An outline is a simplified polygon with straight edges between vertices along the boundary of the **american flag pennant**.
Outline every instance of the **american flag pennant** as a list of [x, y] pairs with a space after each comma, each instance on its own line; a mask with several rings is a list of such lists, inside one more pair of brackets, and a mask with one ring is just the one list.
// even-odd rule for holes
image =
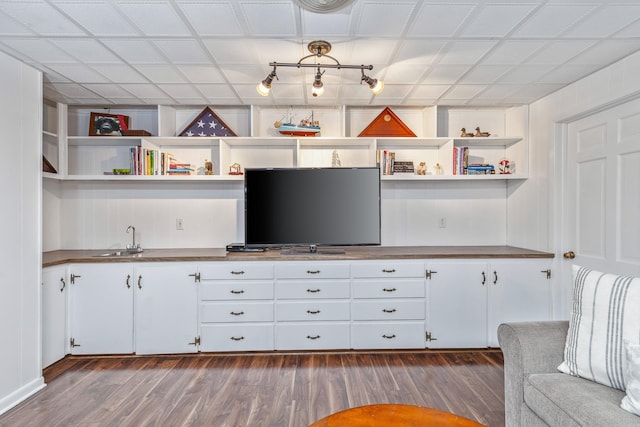
[[222, 121], [213, 111], [210, 107], [205, 107], [201, 113], [177, 136], [198, 137], [208, 137], [231, 136], [237, 136], [237, 134]]

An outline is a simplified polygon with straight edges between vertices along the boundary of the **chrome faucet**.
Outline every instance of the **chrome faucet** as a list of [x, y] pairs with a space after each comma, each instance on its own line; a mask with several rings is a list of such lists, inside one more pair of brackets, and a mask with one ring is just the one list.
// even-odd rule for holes
[[127, 228], [126, 232], [128, 233], [132, 230], [132, 243], [131, 245], [127, 245], [127, 250], [130, 252], [142, 252], [142, 249], [139, 244], [136, 244], [135, 233], [135, 227], [131, 225]]

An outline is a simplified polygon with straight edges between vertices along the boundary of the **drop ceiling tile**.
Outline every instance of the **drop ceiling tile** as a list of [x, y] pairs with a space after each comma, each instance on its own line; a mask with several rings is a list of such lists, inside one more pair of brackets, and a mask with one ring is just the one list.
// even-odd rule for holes
[[128, 92], [121, 87], [116, 84], [86, 84], [82, 86], [91, 91], [102, 97], [109, 99], [114, 98], [133, 98], [132, 94]]
[[433, 67], [432, 67], [422, 83], [433, 84], [453, 84], [465, 74], [470, 68], [469, 66], [457, 65], [438, 65]]
[[423, 85], [415, 86], [414, 90], [410, 94], [410, 98], [431, 99], [437, 99], [441, 97], [450, 87], [449, 85], [425, 84], [421, 84]]
[[566, 62], [583, 51], [594, 45], [596, 41], [590, 40], [562, 40], [551, 42], [526, 60], [526, 64], [535, 65], [540, 65], [544, 64], [555, 65], [561, 64]]
[[72, 56], [85, 63], [116, 63], [121, 60], [102, 44], [92, 39], [52, 39], [51, 42]]
[[[263, 39], [261, 40], [253, 40], [244, 44], [249, 48], [251, 53], [256, 52], [252, 59], [248, 59], [249, 63], [255, 64], [256, 58], [259, 63], [267, 67], [270, 62], [276, 62], [295, 63], [301, 58], [311, 53], [307, 48], [307, 43], [296, 40]], [[305, 62], [310, 63], [314, 61], [311, 58]], [[334, 50], [331, 51], [330, 55], [334, 55]]]
[[249, 33], [254, 36], [266, 36], [270, 35], [285, 36], [292, 36], [297, 33], [293, 3], [289, 1], [240, 1], [241, 10], [248, 25]]
[[170, 96], [175, 99], [182, 98], [182, 99], [189, 98], [201, 98], [201, 94], [192, 86], [187, 84], [158, 84], [158, 88], [159, 88]]
[[2, 11], [36, 33], [41, 35], [48, 36], [58, 35], [59, 36], [77, 36], [84, 35], [84, 31], [50, 5], [44, 1], [20, 2], [11, 2], [3, 1], [0, 5]]
[[47, 66], [59, 74], [72, 81], [83, 83], [95, 83], [108, 82], [108, 79], [96, 72], [84, 64], [47, 64]]
[[590, 65], [571, 65], [565, 64], [562, 66], [554, 69], [547, 74], [541, 77], [538, 81], [538, 83], [553, 84], [561, 84], [565, 85], [571, 83], [592, 73], [601, 67], [598, 66]]
[[472, 20], [466, 23], [461, 32], [461, 37], [500, 37], [504, 36], [514, 29], [535, 7], [535, 4], [520, 4], [514, 3], [508, 4], [502, 3], [500, 4], [487, 4], [472, 15]]
[[545, 45], [545, 41], [523, 40], [505, 40], [490, 50], [490, 51], [482, 60], [482, 65], [516, 65], [521, 63], [528, 57]]
[[[230, 65], [225, 67], [224, 74], [231, 84], [257, 84], [267, 76], [263, 72], [263, 68], [259, 66], [250, 66]], [[274, 86], [280, 82], [274, 81]], [[282, 79], [282, 75], [281, 77], [282, 81], [287, 81], [286, 79]]]
[[439, 64], [446, 65], [455, 65], [474, 64], [482, 57], [488, 53], [495, 45], [495, 41], [475, 41], [465, 40], [450, 43], [439, 59]]
[[595, 5], [591, 4], [546, 4], [538, 10], [513, 32], [512, 37], [526, 37], [545, 38], [556, 37], [578, 22], [595, 9]]
[[477, 95], [476, 95], [475, 99], [503, 99], [521, 87], [520, 85], [499, 84], [495, 84], [488, 87], [483, 91]]
[[372, 64], [374, 60], [378, 64], [390, 64], [392, 55], [396, 50], [398, 44], [396, 40], [365, 38], [354, 40], [351, 44], [351, 51], [347, 50], [347, 56], [335, 56], [342, 64], [363, 64], [367, 65]]
[[200, 36], [239, 36], [243, 34], [242, 28], [233, 9], [231, 2], [223, 2], [179, 1], [177, 5], [181, 8], [191, 25]]
[[0, 35], [19, 36], [33, 36], [34, 34], [28, 27], [19, 23], [15, 19], [4, 13], [2, 13], [2, 6], [0, 6]]
[[229, 85], [223, 84], [199, 84], [194, 87], [203, 95], [208, 99], [223, 98], [231, 99], [232, 98], [237, 100], [235, 101], [239, 101], [235, 93]]
[[55, 4], [88, 32], [95, 35], [102, 36], [108, 36], [112, 35], [123, 36], [131, 36], [139, 34], [135, 28], [127, 22], [123, 15], [116, 10], [112, 5], [104, 1], [60, 1]]
[[501, 76], [508, 72], [511, 68], [510, 66], [500, 65], [479, 65], [472, 69], [460, 79], [460, 83], [467, 84], [488, 84], [494, 82]]
[[51, 88], [55, 88], [55, 90], [61, 94], [66, 97], [73, 98], [95, 98], [97, 97], [95, 93], [78, 84], [72, 83], [52, 83], [48, 85]]
[[408, 32], [408, 36], [426, 36], [449, 37], [453, 36], [464, 23], [475, 9], [475, 5], [471, 4], [459, 4], [455, 5], [447, 4], [423, 4], [422, 8], [418, 11], [412, 24]]
[[305, 36], [320, 36], [317, 38], [329, 38], [332, 36], [347, 36], [350, 32], [350, 24], [352, 20], [352, 15], [345, 13], [334, 13], [328, 14], [313, 13], [303, 10], [301, 14], [302, 20], [302, 31]]
[[531, 65], [527, 64], [521, 66], [515, 67], [499, 78], [498, 82], [502, 84], [519, 84], [526, 85], [535, 82], [551, 71], [555, 68], [553, 65]]
[[592, 14], [566, 33], [565, 36], [591, 38], [608, 36], [623, 29], [628, 25], [637, 20], [640, 15], [640, 5], [637, 4], [633, 5], [629, 4], [627, 5], [609, 5], [596, 14]]
[[130, 93], [141, 99], [160, 99], [165, 98], [170, 99], [164, 92], [154, 85], [150, 84], [122, 84], [121, 86]]
[[474, 97], [485, 89], [486, 89], [486, 85], [455, 85], [447, 92], [440, 98], [445, 101], [458, 100], [467, 100]]
[[4, 44], [10, 47], [24, 56], [31, 58], [37, 58], [37, 61], [45, 63], [52, 62], [66, 62], [73, 63], [77, 61], [67, 53], [55, 46], [45, 39], [8, 39], [3, 41]]
[[141, 31], [148, 36], [165, 36], [169, 37], [186, 36], [191, 35], [190, 31], [169, 2], [165, 1], [149, 1], [137, 2], [122, 0], [115, 1], [115, 3], [126, 17], [129, 20]]
[[192, 105], [201, 105], [207, 102], [206, 99], [203, 98], [199, 96], [198, 97], [172, 98], [174, 100], [174, 104], [191, 106]]
[[514, 99], [518, 102], [530, 103], [543, 97], [563, 87], [563, 85], [543, 84], [537, 84], [533, 85], [525, 85], [521, 87], [509, 96]]
[[134, 67], [145, 76], [153, 83], [185, 83], [185, 79], [172, 67], [168, 65], [155, 65], [139, 64]]
[[[421, 80], [428, 67], [415, 65], [409, 66], [403, 63], [397, 63], [386, 67], [384, 74], [384, 78], [385, 82], [402, 83], [415, 83]], [[370, 72], [372, 77], [376, 76], [375, 69]]]
[[359, 14], [355, 32], [355, 36], [372, 36], [376, 37], [387, 36], [394, 36], [403, 33], [416, 3], [403, 2], [383, 3], [377, 2], [363, 1], [361, 12]]
[[185, 75], [189, 82], [194, 83], [224, 83], [225, 80], [218, 68], [212, 65], [179, 65], [175, 67], [184, 75]]
[[131, 39], [125, 40], [111, 39], [106, 42], [108, 47], [119, 56], [131, 64], [138, 64], [153, 63], [157, 64], [166, 63], [167, 61], [153, 44], [148, 41]]
[[639, 50], [640, 50], [640, 43], [636, 40], [605, 40], [595, 45], [584, 51], [570, 60], [568, 64], [583, 65], [597, 65], [601, 66], [615, 62], [619, 59]]
[[217, 64], [255, 64], [255, 56], [251, 51], [251, 49], [247, 49], [247, 43], [252, 43], [245, 40], [239, 39], [223, 40], [225, 39], [204, 39], [203, 43], [205, 46], [213, 56]]
[[368, 100], [372, 98], [372, 93], [366, 86], [355, 84], [344, 84], [342, 90], [343, 88], [342, 95], [343, 99], [358, 100], [357, 103], [361, 103], [362, 100]]
[[107, 78], [111, 81], [117, 83], [148, 83], [148, 80], [135, 69], [128, 65], [124, 64], [92, 64], [91, 68]]
[[206, 54], [195, 40], [155, 40], [153, 43], [159, 48], [172, 63], [185, 64], [209, 63], [211, 62]]
[[636, 38], [640, 37], [640, 20], [637, 21], [631, 24], [613, 36], [615, 38]]
[[400, 63], [409, 65], [414, 64], [421, 64], [425, 65], [432, 64], [436, 59], [447, 43], [446, 41], [420, 39], [418, 40], [410, 39], [402, 42], [399, 47], [395, 57], [394, 58], [393, 63]]

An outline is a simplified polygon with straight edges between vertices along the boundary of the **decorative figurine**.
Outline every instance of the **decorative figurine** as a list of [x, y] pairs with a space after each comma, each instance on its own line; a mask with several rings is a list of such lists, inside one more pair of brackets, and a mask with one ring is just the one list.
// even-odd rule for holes
[[213, 175], [213, 166], [212, 162], [208, 159], [205, 159], [204, 164], [204, 174], [207, 175]]
[[488, 132], [481, 132], [479, 127], [478, 127], [474, 130], [476, 130], [475, 137], [489, 137], [491, 134]]
[[239, 163], [233, 163], [229, 168], [229, 175], [243, 175], [242, 169]]
[[461, 131], [461, 137], [474, 137], [474, 134], [472, 133], [467, 132], [465, 128], [462, 128]]
[[436, 163], [435, 168], [435, 174], [438, 175], [443, 175], [443, 169], [440, 163]]
[[417, 168], [417, 175], [426, 175], [427, 171], [427, 169], [426, 162], [420, 162]]
[[504, 159], [499, 162], [499, 173], [502, 174], [511, 174], [511, 168], [510, 161], [506, 159]]
[[337, 150], [334, 150], [332, 156], [332, 167], [341, 167], [341, 161], [338, 154]]

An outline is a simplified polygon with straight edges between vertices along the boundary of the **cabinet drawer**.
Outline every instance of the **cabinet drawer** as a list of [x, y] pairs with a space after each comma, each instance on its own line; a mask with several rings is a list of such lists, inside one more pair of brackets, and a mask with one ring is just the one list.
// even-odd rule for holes
[[217, 324], [215, 325], [201, 325], [201, 340], [200, 351], [210, 352], [217, 351], [241, 351], [274, 350], [274, 328], [273, 324], [245, 324], [241, 325], [233, 324]]
[[199, 265], [199, 269], [201, 280], [206, 280], [229, 279], [233, 280], [254, 279], [273, 279], [273, 263], [251, 262], [212, 262]]
[[407, 348], [425, 348], [425, 331], [423, 322], [405, 322], [381, 323], [354, 323], [352, 326], [352, 344], [354, 349], [394, 348], [398, 349]]
[[276, 350], [306, 350], [339, 349], [350, 349], [350, 344], [349, 323], [345, 322], [337, 323], [323, 323], [310, 322], [302, 324], [281, 324], [276, 327]]
[[423, 262], [403, 262], [380, 260], [381, 261], [369, 262], [356, 262], [351, 265], [352, 277], [357, 278], [374, 278], [413, 277], [424, 277], [425, 273]]
[[411, 301], [391, 300], [354, 301], [352, 306], [353, 320], [424, 320], [426, 308], [424, 300], [418, 299]]
[[282, 279], [292, 279], [299, 278], [312, 279], [335, 278], [349, 278], [349, 263], [317, 262], [297, 262], [295, 263], [280, 263], [275, 265], [275, 273], [277, 278]]
[[201, 323], [224, 322], [272, 322], [274, 317], [273, 310], [273, 302], [257, 302], [217, 303], [213, 302], [209, 303], [202, 303], [201, 308]]
[[272, 281], [201, 281], [201, 300], [205, 301], [210, 300], [250, 300], [273, 299], [274, 293]]
[[426, 292], [424, 279], [409, 279], [387, 280], [353, 280], [353, 298], [401, 298], [424, 297]]
[[348, 280], [316, 281], [311, 282], [304, 280], [287, 280], [277, 282], [275, 286], [275, 294], [278, 299], [317, 299], [340, 298], [349, 298], [350, 294], [350, 284]]
[[280, 302], [276, 303], [276, 317], [277, 321], [311, 321], [344, 320], [348, 321], [350, 318], [350, 304], [348, 300], [345, 301], [311, 301], [289, 302]]

